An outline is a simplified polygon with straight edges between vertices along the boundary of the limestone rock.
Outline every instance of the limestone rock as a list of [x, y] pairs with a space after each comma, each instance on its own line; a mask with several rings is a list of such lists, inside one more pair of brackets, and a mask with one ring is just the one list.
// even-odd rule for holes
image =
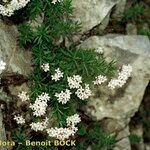
[[[0, 110], [0, 140], [2, 141], [6, 141], [6, 137], [5, 130], [3, 122], [3, 117], [1, 109]], [[5, 147], [1, 147], [0, 149], [2, 150], [6, 150], [6, 148]]]
[[135, 127], [135, 124], [133, 129], [133, 126], [130, 130], [130, 134], [132, 135], [136, 135], [141, 138], [140, 142], [136, 144], [134, 144], [134, 146], [136, 149], [137, 150], [145, 150], [144, 142], [143, 135], [143, 126], [141, 125], [136, 125]]
[[107, 15], [100, 24], [98, 28], [99, 32], [100, 32], [104, 31], [108, 24], [109, 24], [110, 14], [109, 12]]
[[112, 8], [114, 6], [120, 1], [118, 0], [73, 0], [72, 3], [73, 3], [73, 7], [75, 8], [74, 12], [75, 20], [81, 22], [82, 24], [82, 33], [83, 33], [91, 29], [102, 22], [104, 18], [108, 15]]
[[131, 150], [131, 148], [129, 138], [128, 136], [130, 135], [129, 128], [128, 126], [126, 127], [122, 130], [120, 131], [116, 138], [117, 142], [118, 141], [115, 145], [115, 146], [113, 150]]
[[127, 138], [123, 138], [123, 139], [116, 143], [116, 147], [112, 150], [131, 150], [130, 142], [128, 136]]
[[145, 144], [145, 150], [150, 150], [150, 144]]
[[126, 33], [129, 35], [136, 35], [137, 33], [137, 29], [136, 25], [132, 23], [128, 23], [126, 26]]
[[81, 47], [92, 48], [103, 47], [104, 49], [104, 56], [110, 60], [116, 60], [118, 65], [118, 67], [120, 67], [124, 64], [131, 64], [133, 68], [132, 77], [126, 84], [123, 88], [119, 89], [114, 92], [111, 90], [109, 90], [107, 86], [98, 86], [100, 87], [94, 89], [96, 93], [99, 92], [101, 96], [91, 98], [91, 99], [88, 103], [88, 105], [85, 110], [86, 110], [87, 114], [98, 120], [101, 120], [105, 118], [109, 118], [117, 120], [125, 120], [129, 122], [130, 119], [135, 113], [138, 109], [141, 103], [146, 87], [147, 86], [150, 79], [150, 43], [148, 38], [144, 36], [133, 36], [113, 35], [105, 35], [107, 36], [97, 37], [92, 37], [85, 41], [81, 44]]
[[20, 49], [17, 45], [17, 40], [18, 32], [16, 26], [12, 25], [7, 25], [0, 20], [0, 58], [4, 60], [7, 64], [7, 72], [12, 72], [21, 74], [25, 75], [29, 74], [30, 70], [31, 70], [30, 61], [30, 52]]
[[[100, 46], [105, 48], [105, 54], [111, 52], [111, 49], [116, 49], [116, 47], [122, 49], [124, 51], [126, 51], [130, 52], [134, 54], [139, 54], [147, 56], [147, 54], [150, 55], [150, 44], [149, 40], [146, 36], [142, 36], [132, 35], [133, 36], [127, 35], [122, 35], [108, 34], [110, 35], [102, 36], [98, 36], [100, 37], [94, 36], [90, 37], [90, 38], [83, 42], [81, 46], [87, 47], [90, 48], [96, 48]], [[110, 47], [110, 49], [107, 48]], [[123, 52], [125, 53], [127, 52]]]
[[116, 6], [115, 5], [115, 9], [112, 15], [112, 16], [115, 20], [120, 21], [122, 19], [125, 9], [127, 0], [120, 0]]
[[40, 27], [42, 25], [44, 18], [44, 14], [42, 13], [38, 15], [37, 15], [35, 19], [31, 20], [28, 21], [28, 22], [30, 25], [32, 30], [35, 31], [36, 31], [37, 27]]

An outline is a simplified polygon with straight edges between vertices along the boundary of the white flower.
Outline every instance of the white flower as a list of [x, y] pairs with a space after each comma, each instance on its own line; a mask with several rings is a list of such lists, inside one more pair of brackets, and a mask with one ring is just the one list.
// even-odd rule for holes
[[42, 94], [38, 96], [38, 98], [39, 100], [47, 102], [50, 98], [48, 94], [43, 92]]
[[58, 98], [58, 102], [64, 104], [65, 104], [70, 100], [70, 96], [71, 94], [70, 90], [66, 89], [65, 91], [61, 91], [60, 93], [56, 93], [55, 96], [56, 97]]
[[132, 66], [128, 64], [129, 65], [124, 65], [123, 64], [122, 69], [118, 74], [118, 78], [116, 79], [111, 79], [111, 80], [108, 85], [109, 88], [111, 89], [115, 89], [117, 87], [122, 87], [126, 82], [131, 75], [132, 70]]
[[55, 138], [61, 140], [67, 139], [71, 136], [75, 136], [73, 135], [77, 132], [78, 128], [77, 127], [63, 128], [58, 128], [57, 127], [53, 128], [47, 129], [47, 132], [50, 137]]
[[49, 63], [44, 63], [46, 64], [42, 64], [41, 67], [44, 71], [44, 72], [48, 72], [49, 70]]
[[50, 98], [47, 93], [42, 93], [39, 97], [38, 95], [38, 99], [37, 97], [34, 103], [35, 104], [30, 104], [29, 108], [30, 107], [34, 112], [33, 113], [34, 116], [41, 116], [45, 114], [46, 113], [46, 109], [48, 105], [47, 106], [47, 102]]
[[6, 68], [6, 63], [4, 61], [0, 60], [0, 75]]
[[70, 116], [67, 118], [67, 126], [69, 127], [65, 128], [61, 128], [63, 127], [59, 128], [57, 127], [48, 129], [46, 130], [49, 136], [53, 138], [55, 138], [61, 140], [67, 139], [71, 136], [74, 136], [78, 129], [78, 128], [74, 126], [81, 121], [81, 120], [78, 114], [74, 114], [76, 115]]
[[17, 117], [15, 114], [14, 119], [17, 123], [18, 124], [24, 124], [25, 123], [25, 119], [21, 116], [17, 115]]
[[54, 4], [58, 2], [61, 2], [61, 0], [53, 0], [52, 3]]
[[32, 123], [30, 125], [32, 130], [37, 131], [35, 132], [39, 131], [42, 131], [46, 129], [48, 124], [48, 118], [46, 117], [44, 121], [40, 122]]
[[66, 122], [67, 122], [67, 126], [74, 126], [80, 122], [81, 120], [81, 119], [78, 114], [74, 114], [74, 115], [67, 117]]
[[63, 77], [63, 72], [61, 72], [59, 68], [55, 70], [55, 74], [51, 76], [52, 78], [52, 80], [59, 81], [57, 80], [61, 80], [59, 79]]
[[18, 10], [26, 6], [27, 4], [30, 0], [12, 0], [7, 4], [1, 5], [0, 3], [0, 14], [2, 14], [4, 16], [9, 16], [13, 15], [15, 10]]
[[110, 89], [114, 89], [119, 86], [119, 80], [117, 79], [111, 79], [109, 83], [108, 82], [108, 86]]
[[79, 75], [72, 75], [74, 76], [70, 77], [67, 78], [68, 84], [70, 88], [71, 89], [75, 88], [79, 88], [81, 83], [82, 83], [82, 77]]
[[26, 101], [29, 100], [29, 94], [28, 96], [27, 92], [22, 91], [22, 92], [18, 94], [18, 96], [22, 101]]
[[97, 80], [93, 81], [94, 85], [99, 85], [107, 81], [107, 77], [102, 75], [100, 75], [94, 78]]
[[99, 54], [103, 54], [104, 52], [102, 47], [99, 47], [94, 51]]
[[84, 89], [81, 85], [80, 88], [75, 92], [78, 97], [82, 100], [88, 99], [92, 94], [92, 93], [89, 87], [89, 84], [85, 84], [85, 88]]

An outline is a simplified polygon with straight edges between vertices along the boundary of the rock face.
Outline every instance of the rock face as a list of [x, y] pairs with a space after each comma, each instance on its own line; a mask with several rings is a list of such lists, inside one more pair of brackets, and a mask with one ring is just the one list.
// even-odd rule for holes
[[121, 1], [119, 0], [73, 0], [73, 6], [75, 9], [74, 13], [75, 17], [75, 21], [76, 20], [82, 23], [82, 33], [87, 31], [91, 29], [102, 22], [104, 18], [108, 15], [112, 8], [113, 7], [119, 2]]
[[29, 74], [30, 70], [31, 70], [30, 63], [30, 53], [26, 51], [21, 50], [17, 45], [17, 40], [18, 32], [16, 26], [12, 25], [11, 26], [4, 24], [0, 19], [0, 58], [4, 60], [7, 64], [7, 72], [12, 72], [21, 74], [25, 75]]
[[[110, 119], [105, 127], [112, 132], [118, 131], [119, 130], [123, 130], [127, 126], [129, 122], [131, 117], [138, 111], [140, 105], [146, 88], [149, 82], [150, 78], [150, 43], [148, 38], [143, 36], [134, 36], [112, 35], [108, 35], [100, 37], [95, 36], [90, 38], [83, 42], [80, 46], [85, 48], [92, 48], [103, 47], [104, 51], [104, 56], [109, 60], [116, 60], [119, 68], [124, 64], [131, 64], [133, 68], [132, 76], [123, 88], [113, 91], [108, 89], [107, 85], [101, 85], [94, 89], [96, 93], [101, 96], [95, 96], [89, 101], [88, 105], [85, 109], [88, 115], [91, 116], [97, 120], [102, 120], [106, 118]], [[121, 142], [117, 144], [115, 150], [121, 150], [124, 148], [122, 147], [119, 148], [118, 144], [123, 146], [129, 143], [129, 139], [125, 138], [129, 135], [126, 135]]]
[[124, 11], [125, 11], [125, 8], [127, 0], [120, 0], [119, 2], [115, 7], [115, 9], [112, 16], [113, 18], [119, 21], [122, 19]]
[[[6, 137], [5, 130], [4, 126], [2, 122], [3, 120], [3, 116], [0, 108], [0, 137], [1, 141], [6, 141]], [[1, 150], [6, 150], [6, 148], [2, 147], [1, 146]]]
[[[2, 59], [5, 63], [6, 61], [7, 66], [6, 70], [5, 70], [3, 75], [5, 76], [8, 73], [12, 74], [16, 74], [17, 73], [25, 76], [30, 73], [31, 69], [30, 56], [31, 55], [28, 51], [22, 50], [17, 46], [17, 40], [18, 32], [16, 26], [12, 25], [7, 25], [0, 20], [0, 59]], [[3, 119], [3, 115], [0, 107], [0, 140], [4, 141], [6, 140], [5, 127], [4, 129]], [[11, 100], [9, 96], [4, 92], [3, 91], [1, 87], [0, 92], [0, 100], [6, 102], [6, 103]], [[3, 147], [5, 148], [0, 148], [1, 150], [5, 150], [7, 148]], [[14, 90], [14, 86], [12, 89]]]
[[150, 67], [150, 51], [149, 46], [150, 48], [150, 43], [147, 37], [137, 36], [123, 36], [107, 35], [109, 36], [99, 37], [92, 37], [87, 40], [81, 44], [82, 47], [95, 48], [100, 46], [104, 48], [104, 54], [108, 60], [113, 60], [113, 59], [117, 61], [118, 66], [122, 66], [124, 64], [131, 64], [133, 68], [132, 79], [128, 82], [124, 88], [114, 93], [106, 87], [105, 88], [100, 86], [97, 90], [99, 90], [101, 96], [93, 99], [89, 102], [89, 106], [94, 106], [94, 107], [93, 111], [90, 107], [86, 110], [89, 112], [95, 117], [99, 120], [103, 119], [104, 118], [123, 119], [127, 119], [133, 116], [134, 114], [138, 109], [142, 99], [145, 89], [148, 84], [150, 77], [150, 71], [149, 73]]

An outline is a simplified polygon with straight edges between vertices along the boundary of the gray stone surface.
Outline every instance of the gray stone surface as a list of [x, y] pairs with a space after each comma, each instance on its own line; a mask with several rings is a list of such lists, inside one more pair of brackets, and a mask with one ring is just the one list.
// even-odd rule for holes
[[30, 63], [30, 52], [20, 49], [17, 45], [17, 40], [18, 32], [16, 26], [12, 25], [7, 25], [0, 20], [0, 58], [7, 63], [7, 72], [12, 72], [21, 74], [25, 75], [29, 74], [30, 70], [31, 70]]
[[129, 35], [137, 35], [137, 26], [136, 25], [132, 23], [128, 23], [126, 26], [126, 34]]
[[114, 148], [112, 149], [115, 150], [131, 150], [131, 148], [129, 138], [130, 133], [129, 130], [129, 126], [126, 126], [122, 131], [121, 129], [116, 138], [116, 140], [119, 142], [116, 143]]
[[116, 147], [112, 150], [131, 150], [130, 142], [128, 136], [127, 138], [123, 138], [123, 139], [116, 143]]
[[[6, 141], [6, 137], [5, 130], [3, 122], [3, 115], [0, 107], [0, 140], [2, 141]], [[6, 148], [4, 147], [0, 147], [0, 150], [6, 150]]]
[[115, 20], [120, 21], [122, 19], [125, 9], [127, 0], [120, 0], [115, 7], [115, 9], [112, 15], [112, 16]]
[[144, 142], [143, 135], [143, 131], [144, 133], [143, 128], [143, 126], [142, 125], [138, 125], [138, 124], [133, 127], [135, 128], [131, 128], [130, 133], [132, 135], [136, 135], [141, 138], [141, 141], [133, 146], [136, 148], [134, 149], [139, 150], [145, 150]]
[[[96, 120], [103, 120], [107, 118], [109, 119], [105, 125], [107, 131], [113, 132], [117, 132], [123, 130], [127, 126], [129, 122], [131, 117], [138, 111], [140, 105], [147, 86], [149, 82], [150, 78], [150, 43], [148, 38], [144, 36], [135, 36], [113, 35], [105, 35], [107, 36], [96, 37], [98, 36], [91, 37], [82, 43], [80, 46], [86, 48], [95, 48], [102, 47], [104, 50], [104, 55], [108, 61], [112, 60], [116, 60], [118, 68], [125, 64], [130, 64], [133, 68], [132, 77], [128, 81], [125, 86], [120, 89], [111, 91], [107, 86], [107, 84], [101, 85], [96, 88], [94, 87], [93, 89], [95, 93], [99, 93], [100, 97], [95, 95], [90, 99], [86, 108], [84, 108], [87, 114]], [[125, 138], [120, 139], [116, 146], [116, 150], [130, 150], [130, 145], [129, 141], [128, 136], [123, 137]], [[126, 145], [128, 148], [121, 147]]]
[[[90, 48], [95, 48], [101, 46], [106, 48], [105, 53], [109, 53], [111, 50], [112, 49], [116, 48], [116, 47], [128, 52], [135, 54], [146, 55], [144, 56], [150, 55], [150, 44], [149, 40], [147, 36], [143, 36], [131, 35], [133, 36], [127, 35], [122, 35], [108, 34], [110, 35], [102, 36], [93, 36], [88, 39], [82, 43], [84, 44], [80, 45], [86, 46]], [[107, 50], [109, 46], [110, 48], [111, 49]]]
[[74, 12], [75, 20], [76, 20], [82, 23], [82, 33], [87, 31], [91, 29], [95, 26], [101, 23], [103, 20], [108, 14], [111, 10], [119, 1], [119, 0], [87, 0], [73, 0], [72, 3], [73, 3], [73, 7], [75, 8]]
[[98, 27], [99, 32], [102, 32], [104, 29], [105, 31], [105, 29], [109, 23], [110, 15], [110, 11], [103, 20]]

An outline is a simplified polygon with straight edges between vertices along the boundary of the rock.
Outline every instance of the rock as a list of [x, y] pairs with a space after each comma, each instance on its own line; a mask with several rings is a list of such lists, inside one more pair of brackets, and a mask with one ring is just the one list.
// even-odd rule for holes
[[98, 27], [99, 32], [100, 32], [104, 31], [108, 24], [109, 24], [110, 14], [109, 12], [107, 15], [103, 20]]
[[113, 49], [116, 49], [116, 47], [122, 49], [125, 54], [124, 50], [125, 51], [130, 52], [136, 55], [136, 54], [145, 55], [145, 56], [149, 55], [150, 51], [150, 44], [149, 39], [145, 36], [139, 36], [135, 35], [131, 36], [125, 35], [124, 36], [122, 35], [108, 34], [110, 35], [102, 36], [98, 36], [100, 37], [95, 36], [91, 37], [85, 41], [83, 42], [81, 46], [84, 47], [92, 48], [96, 48], [100, 46], [105, 48], [105, 54], [110, 52], [112, 48]]
[[128, 0], [120, 0], [120, 2], [118, 2], [118, 3], [115, 7], [115, 9], [112, 15], [113, 18], [118, 21], [121, 21], [122, 18], [125, 10], [126, 5], [126, 1]]
[[128, 136], [127, 138], [123, 138], [121, 141], [117, 142], [115, 148], [112, 150], [131, 150], [130, 142]]
[[118, 141], [115, 145], [114, 149], [112, 150], [131, 150], [131, 148], [129, 138], [128, 136], [130, 135], [129, 128], [127, 125], [124, 129], [119, 132], [116, 138], [117, 142]]
[[82, 24], [82, 33], [83, 33], [90, 30], [91, 29], [102, 22], [103, 20], [108, 14], [111, 10], [119, 1], [120, 0], [73, 0], [72, 3], [73, 3], [74, 11], [75, 20], [81, 22]]
[[131, 135], [135, 135], [141, 138], [140, 142], [136, 144], [134, 144], [134, 148], [137, 150], [145, 150], [144, 145], [143, 132], [143, 126], [138, 124], [137, 124], [133, 126], [135, 127], [130, 129], [130, 133]]
[[[101, 123], [103, 128], [105, 132], [112, 133], [112, 134], [120, 132], [125, 129], [128, 123], [128, 121], [125, 122], [124, 120], [119, 120], [109, 118], [102, 120], [102, 122]], [[117, 139], [119, 140], [123, 137], [125, 136], [122, 136], [118, 135]]]
[[6, 72], [10, 72], [17, 73], [25, 75], [29, 74], [31, 69], [30, 62], [30, 52], [20, 49], [17, 45], [17, 38], [18, 34], [17, 27], [13, 25], [7, 25], [2, 22], [2, 20], [0, 20], [0, 58], [4, 60], [7, 64], [7, 68]]
[[30, 93], [29, 92], [29, 88], [27, 84], [28, 83], [24, 83], [18, 86], [10, 85], [9, 88], [11, 94], [16, 96], [23, 91]]
[[121, 149], [125, 150], [122, 148], [126, 146], [124, 145], [127, 144], [129, 145], [126, 145], [127, 147], [127, 150], [128, 150], [128, 148], [131, 149], [130, 147], [130, 143], [128, 138], [130, 134], [129, 129], [128, 122], [124, 122], [123, 120], [107, 119], [105, 119], [102, 121], [102, 125], [105, 131], [109, 133], [110, 134], [111, 132], [113, 136], [114, 134], [116, 138], [115, 138], [117, 142], [116, 143], [114, 147], [114, 150], [123, 150]]
[[[108, 89], [107, 85], [102, 85], [97, 87], [97, 88], [92, 89], [101, 96], [93, 96], [89, 101], [87, 107], [84, 108], [86, 113], [94, 119], [99, 121], [105, 119], [103, 118], [108, 118], [117, 122], [123, 122], [122, 126], [118, 126], [117, 123], [113, 123], [113, 127], [110, 128], [115, 128], [116, 125], [116, 130], [123, 128], [129, 123], [130, 119], [138, 110], [140, 105], [147, 86], [149, 82], [150, 78], [150, 44], [149, 39], [145, 36], [134, 36], [114, 35], [108, 35], [99, 37], [95, 36], [91, 37], [82, 43], [80, 46], [86, 48], [95, 48], [102, 47], [104, 50], [104, 56], [109, 60], [116, 60], [119, 68], [124, 64], [130, 64], [133, 68], [132, 77], [128, 81], [124, 87], [120, 89], [112, 91], [113, 90]], [[125, 139], [124, 143], [128, 142], [128, 139]]]
[[[0, 110], [0, 140], [2, 141], [6, 141], [6, 135], [4, 126], [3, 121], [3, 117], [1, 109]], [[5, 147], [1, 147], [0, 149], [2, 150], [6, 150], [6, 148]]]
[[0, 100], [1, 100], [5, 102], [6, 102], [6, 103], [11, 101], [11, 99], [5, 92], [4, 93], [2, 88], [0, 88], [0, 89]]
[[145, 150], [150, 150], [150, 144], [145, 144]]
[[124, 128], [123, 129], [122, 131], [121, 129], [119, 133], [118, 131], [118, 134], [116, 138], [117, 141], [120, 141], [125, 138], [129, 138], [128, 137], [130, 134], [129, 130], [129, 126], [128, 125]]
[[129, 23], [126, 25], [126, 33], [129, 35], [137, 35], [137, 28], [135, 24]]
[[35, 31], [36, 31], [36, 28], [42, 25], [44, 18], [44, 14], [42, 13], [38, 15], [37, 15], [35, 19], [31, 20], [28, 21], [28, 22], [30, 25], [32, 30]]

